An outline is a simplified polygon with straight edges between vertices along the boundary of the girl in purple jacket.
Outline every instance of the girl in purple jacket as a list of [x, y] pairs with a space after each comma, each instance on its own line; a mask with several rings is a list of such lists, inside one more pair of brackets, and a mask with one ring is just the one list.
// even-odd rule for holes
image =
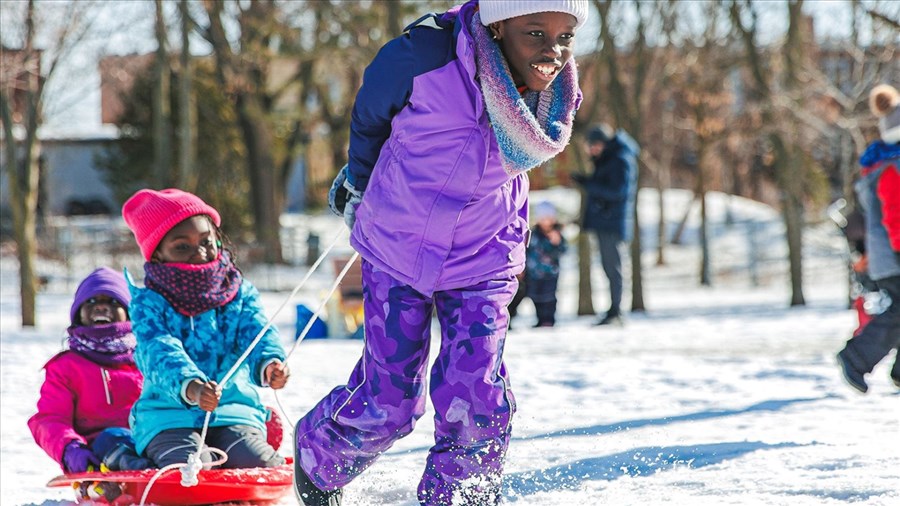
[[[423, 505], [494, 505], [500, 500], [501, 476], [515, 403], [502, 357], [509, 317], [506, 309], [517, 288], [516, 274], [523, 270], [528, 227], [526, 171], [553, 158], [567, 146], [580, 96], [573, 54], [576, 30], [587, 20], [587, 0], [473, 0], [442, 14], [427, 15], [408, 27], [404, 34], [385, 45], [367, 69], [352, 112], [349, 160], [336, 179], [329, 196], [330, 206], [352, 227], [351, 243], [362, 256], [366, 347], [346, 386], [338, 386], [296, 424], [295, 486], [304, 505], [340, 505], [341, 490], [398, 439], [410, 433], [425, 410], [427, 388], [434, 408], [435, 438], [417, 491]], [[438, 355], [427, 380], [432, 313], [437, 315], [442, 333]]]
[[70, 312], [71, 325], [68, 329], [68, 349], [57, 354], [44, 367], [46, 374], [37, 405], [37, 413], [29, 419], [28, 425], [37, 444], [69, 474], [100, 469], [101, 462], [113, 470], [151, 468], [151, 462], [136, 455], [128, 426], [129, 411], [141, 392], [142, 377], [132, 357], [136, 342], [131, 330], [128, 312], [131, 296], [122, 274], [104, 267], [96, 270], [84, 279], [77, 289]]

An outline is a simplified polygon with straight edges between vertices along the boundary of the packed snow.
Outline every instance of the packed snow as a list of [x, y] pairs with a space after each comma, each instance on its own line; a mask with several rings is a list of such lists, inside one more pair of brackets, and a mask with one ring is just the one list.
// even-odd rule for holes
[[[622, 505], [900, 505], [900, 392], [888, 378], [893, 352], [868, 377], [870, 392], [862, 396], [843, 382], [833, 357], [856, 327], [856, 314], [848, 308], [847, 254], [845, 241], [830, 222], [813, 220], [804, 235], [804, 306], [791, 308], [783, 227], [776, 211], [741, 198], [710, 194], [712, 286], [700, 286], [697, 208], [692, 213], [681, 245], [666, 247], [667, 264], [656, 265], [657, 196], [650, 190], [641, 191], [645, 313], [628, 313], [624, 328], [593, 327], [596, 316], [577, 316], [577, 263], [574, 246], [563, 262], [557, 327], [533, 329], [534, 311], [526, 299], [507, 341], [505, 355], [518, 405], [506, 466], [502, 504], [524, 506], [609, 504]], [[75, 283], [106, 258], [96, 255], [75, 255], [65, 269], [43, 260], [39, 269], [52, 275], [38, 298], [38, 327], [21, 329], [15, 257], [4, 255], [0, 264], [0, 403], [2, 407], [0, 462], [0, 504], [54, 506], [73, 504], [73, 490], [44, 486], [61, 470], [33, 441], [25, 422], [34, 412], [46, 360], [61, 349]], [[362, 340], [337, 337], [303, 341], [288, 359], [294, 376], [277, 397], [268, 389], [264, 394], [269, 405], [281, 406], [286, 424], [291, 424], [331, 388], [344, 382], [361, 351]], [[432, 416], [427, 412], [415, 429], [344, 490], [344, 506], [416, 505], [415, 491], [432, 438]], [[295, 333], [295, 304], [316, 308], [336, 274], [328, 261], [289, 302], [290, 289], [306, 275], [305, 266], [247, 269], [246, 277], [265, 290], [262, 298], [270, 315], [285, 307], [274, 319], [289, 350]], [[575, 240], [578, 197], [563, 189], [532, 194], [532, 203], [547, 198], [558, 205], [569, 239]], [[341, 224], [339, 218], [294, 216], [291, 221], [321, 233], [323, 248]], [[690, 193], [675, 191], [666, 194], [666, 224], [671, 234], [688, 205]], [[609, 302], [605, 279], [595, 256], [593, 270], [594, 307], [600, 313]], [[278, 505], [296, 505], [294, 495], [286, 495]], [[349, 252], [343, 239], [334, 255]], [[141, 273], [140, 265], [128, 260], [128, 268]], [[289, 437], [281, 453], [291, 455]]]

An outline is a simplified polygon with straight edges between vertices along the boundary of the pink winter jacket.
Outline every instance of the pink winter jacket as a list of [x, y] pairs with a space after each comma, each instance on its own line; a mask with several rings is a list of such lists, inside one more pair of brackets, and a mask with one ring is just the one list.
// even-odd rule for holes
[[143, 378], [140, 372], [134, 364], [127, 364], [115, 367], [102, 366], [73, 351], [63, 351], [48, 361], [44, 367], [46, 374], [37, 405], [37, 413], [28, 420], [28, 425], [36, 442], [48, 455], [62, 466], [64, 446], [72, 440], [89, 443], [103, 430], [110, 427], [129, 427], [128, 418], [131, 407], [140, 394]]

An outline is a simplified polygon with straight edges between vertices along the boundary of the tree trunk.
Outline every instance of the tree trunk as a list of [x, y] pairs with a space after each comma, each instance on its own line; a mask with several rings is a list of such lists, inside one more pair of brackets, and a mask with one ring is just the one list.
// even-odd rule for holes
[[700, 191], [701, 213], [700, 234], [701, 250], [700, 281], [701, 286], [712, 286], [712, 279], [710, 267], [710, 253], [708, 227], [707, 198], [706, 190]]
[[[579, 290], [577, 315], [596, 315], [593, 303], [593, 295], [591, 274], [592, 260], [591, 244], [589, 232], [585, 229], [581, 227], [577, 241], [579, 282], [578, 284]], [[583, 220], [586, 204], [586, 197], [582, 195], [579, 215]]]
[[802, 271], [802, 249], [803, 205], [798, 196], [800, 192], [798, 186], [802, 184], [803, 167], [798, 154], [793, 148], [788, 148], [782, 136], [774, 133], [770, 138], [776, 152], [777, 176], [779, 186], [782, 190], [782, 215], [785, 223], [792, 294], [790, 306], [805, 305], [805, 299], [803, 294]]
[[153, 91], [153, 130], [155, 183], [161, 188], [172, 186], [171, 147], [170, 137], [171, 133], [170, 110], [169, 101], [170, 79], [171, 79], [167, 56], [166, 31], [162, 0], [155, 0], [156, 15], [155, 32], [158, 45], [154, 65], [154, 71], [155, 77]]
[[631, 308], [632, 312], [642, 312], [646, 310], [643, 297], [642, 242], [641, 236], [639, 207], [637, 201], [639, 197], [640, 179], [640, 170], [636, 169], [638, 173], [634, 183], [636, 187], [635, 192], [633, 231], [631, 244], [632, 290], [632, 304]]
[[659, 166], [656, 171], [656, 178], [658, 197], [659, 216], [657, 234], [657, 265], [665, 265], [666, 223], [665, 192], [671, 184], [671, 165], [674, 155], [675, 144], [674, 135], [674, 101], [670, 98], [666, 105], [663, 115], [663, 143]]
[[27, 167], [23, 167], [27, 181], [26, 188], [21, 189], [22, 193], [19, 199], [22, 211], [16, 220], [14, 211], [14, 232], [17, 244], [17, 255], [19, 263], [21, 311], [22, 327], [33, 327], [37, 325], [36, 316], [37, 276], [35, 263], [37, 252], [36, 230], [38, 169], [39, 143], [35, 141], [27, 148], [32, 153], [28, 156]]
[[189, 13], [187, 0], [181, 0], [179, 6], [181, 17], [181, 52], [180, 56], [181, 70], [178, 93], [179, 107], [179, 168], [178, 187], [190, 191], [196, 186], [195, 168], [197, 132], [197, 119], [196, 102], [193, 95], [192, 85], [194, 76], [192, 59], [190, 53], [190, 41], [191, 21]]
[[42, 118], [42, 100], [43, 84], [41, 79], [40, 54], [34, 47], [35, 31], [35, 2], [30, 0], [26, 6], [25, 22], [26, 26], [21, 70], [25, 79], [23, 125], [25, 132], [24, 140], [18, 146], [14, 135], [12, 112], [13, 102], [12, 88], [3, 87], [0, 91], [0, 115], [2, 119], [5, 139], [4, 146], [6, 158], [3, 172], [7, 174], [7, 185], [13, 223], [13, 232], [17, 247], [17, 256], [19, 263], [20, 310], [22, 327], [34, 327], [36, 323], [36, 301], [37, 289], [35, 263], [37, 249], [36, 228], [38, 193], [40, 144], [36, 134]]
[[[785, 45], [782, 52], [785, 56], [785, 76], [782, 90], [776, 91], [766, 78], [768, 74], [756, 45], [757, 29], [755, 23], [745, 26], [741, 15], [742, 11], [738, 0], [733, 0], [731, 6], [731, 17], [745, 46], [749, 69], [753, 78], [753, 84], [761, 106], [762, 123], [773, 129], [767, 138], [775, 154], [776, 181], [782, 193], [782, 212], [786, 227], [792, 295], [791, 306], [805, 305], [802, 287], [802, 242], [803, 210], [802, 201], [804, 178], [799, 148], [787, 143], [783, 131], [775, 130], [773, 126], [787, 123], [776, 116], [773, 94], [778, 93], [790, 93], [796, 90], [799, 59], [803, 57], [803, 33], [802, 0], [793, 0], [788, 3], [789, 25]], [[752, 6], [745, 0], [745, 8], [752, 12]], [[790, 132], [797, 127], [786, 125]]]
[[701, 248], [700, 283], [703, 286], [712, 286], [712, 279], [710, 271], [710, 254], [708, 224], [707, 195], [707, 187], [706, 176], [707, 172], [706, 165], [708, 148], [706, 139], [698, 136], [698, 169], [697, 192], [700, 202], [700, 227], [699, 236]]
[[685, 229], [695, 202], [699, 198], [695, 191], [688, 204], [673, 234], [670, 243], [677, 245], [681, 245], [683, 234]]
[[279, 206], [280, 199], [276, 199], [275, 184], [275, 167], [272, 152], [273, 143], [272, 134], [265, 119], [263, 110], [258, 98], [250, 93], [238, 96], [237, 109], [242, 133], [247, 150], [248, 175], [250, 182], [257, 240], [264, 248], [264, 262], [269, 263], [283, 263], [280, 239]]
[[259, 2], [251, 3], [240, 19], [242, 56], [235, 55], [227, 39], [221, 17], [224, 3], [213, 0], [206, 0], [204, 4], [210, 19], [208, 39], [213, 48], [216, 64], [216, 78], [223, 87], [236, 89], [234, 96], [238, 123], [246, 149], [248, 182], [250, 187], [256, 239], [263, 249], [263, 261], [267, 263], [283, 263], [283, 257], [280, 238], [280, 214], [282, 199], [281, 193], [275, 191], [277, 175], [274, 157], [274, 139], [268, 115], [266, 91], [267, 73], [266, 38], [272, 34], [264, 28], [274, 15], [273, 2]]
[[[36, 230], [39, 172], [38, 164], [40, 149], [36, 134], [37, 125], [40, 115], [39, 91], [26, 91], [25, 138], [18, 144], [13, 135], [12, 106], [6, 89], [0, 91], [0, 111], [2, 115], [4, 131], [5, 166], [3, 172], [7, 173], [10, 205], [13, 222], [13, 231], [19, 268], [20, 307], [21, 323], [23, 327], [32, 327], [36, 325], [36, 299], [37, 289], [35, 263], [37, 249]], [[36, 76], [32, 79], [29, 75], [29, 85], [38, 86]]]

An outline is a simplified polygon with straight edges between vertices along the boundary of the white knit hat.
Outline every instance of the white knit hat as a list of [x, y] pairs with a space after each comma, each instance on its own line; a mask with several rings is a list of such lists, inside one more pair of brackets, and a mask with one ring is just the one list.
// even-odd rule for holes
[[557, 213], [554, 205], [548, 201], [541, 201], [534, 206], [532, 212], [532, 216], [534, 221], [538, 221], [545, 218], [551, 218], [555, 219]]
[[576, 27], [580, 27], [586, 22], [588, 15], [588, 0], [479, 0], [479, 11], [482, 23], [486, 26], [492, 23], [520, 16], [542, 12], [561, 12], [573, 15], [577, 19]]
[[900, 92], [892, 86], [885, 84], [874, 87], [870, 94], [870, 107], [874, 115], [879, 118], [879, 128], [882, 141], [888, 144], [893, 144], [900, 143]]

